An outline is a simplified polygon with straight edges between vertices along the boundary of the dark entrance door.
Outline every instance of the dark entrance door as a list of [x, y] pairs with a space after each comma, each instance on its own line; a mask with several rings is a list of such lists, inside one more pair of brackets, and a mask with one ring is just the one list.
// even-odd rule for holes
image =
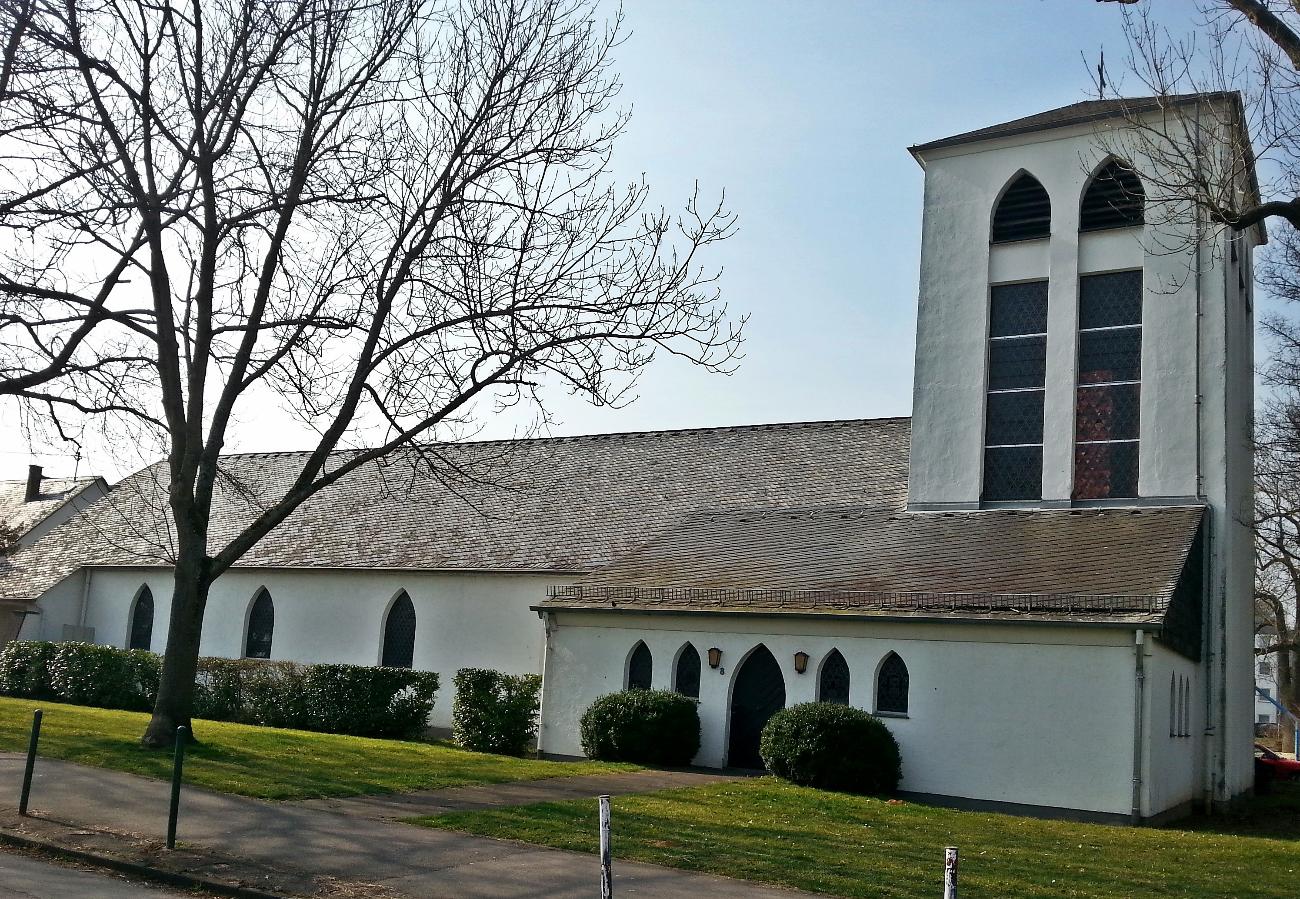
[[728, 764], [733, 767], [750, 768], [763, 768], [759, 751], [761, 730], [773, 714], [785, 706], [785, 688], [780, 666], [767, 648], [761, 644], [745, 659], [736, 675], [732, 696]]

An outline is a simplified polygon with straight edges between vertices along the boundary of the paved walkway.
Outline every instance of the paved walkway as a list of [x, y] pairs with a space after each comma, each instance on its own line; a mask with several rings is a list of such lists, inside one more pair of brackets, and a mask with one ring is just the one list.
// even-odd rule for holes
[[0, 852], [0, 899], [65, 899], [69, 897], [95, 897], [101, 899], [183, 899], [185, 894], [170, 891], [133, 881], [119, 875], [81, 869], [26, 855]]
[[306, 801], [294, 804], [361, 817], [383, 819], [403, 818], [576, 799], [591, 799], [605, 793], [612, 796], [698, 786], [737, 779], [742, 776], [694, 771], [677, 770], [673, 771], [649, 771], [547, 778], [542, 780], [468, 786], [427, 791]]
[[[406, 896], [520, 899], [526, 897], [590, 898], [598, 889], [598, 868], [594, 856], [395, 823], [360, 814], [344, 814], [304, 803], [273, 803], [186, 787], [182, 799], [179, 840], [263, 864], [345, 880], [375, 883]], [[168, 783], [44, 758], [38, 761], [31, 802], [32, 811], [51, 819], [158, 839], [165, 835]], [[616, 890], [642, 897], [675, 897], [704, 894], [714, 899], [786, 899], [803, 894], [726, 878], [615, 860]], [[17, 754], [0, 754], [0, 802], [11, 808], [16, 805], [23, 763]]]

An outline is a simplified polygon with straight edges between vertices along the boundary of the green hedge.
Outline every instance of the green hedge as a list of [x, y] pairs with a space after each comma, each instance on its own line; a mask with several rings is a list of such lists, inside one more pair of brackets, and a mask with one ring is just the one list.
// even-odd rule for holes
[[453, 739], [460, 745], [476, 751], [522, 756], [536, 736], [542, 678], [538, 675], [510, 675], [490, 669], [466, 668], [458, 671], [454, 677], [455, 695], [453, 702]]
[[[435, 673], [407, 669], [328, 664], [306, 665], [291, 662], [201, 657], [196, 678], [194, 714], [198, 718], [366, 736], [413, 738], [423, 734], [440, 680]], [[129, 710], [147, 710], [152, 708], [161, 667], [161, 656], [141, 650], [126, 650], [94, 644], [14, 641], [0, 649], [0, 695]]]
[[901, 763], [898, 745], [887, 727], [879, 720], [864, 711], [844, 705], [819, 702], [795, 705], [777, 712], [763, 728], [760, 743], [760, 754], [770, 773], [797, 784], [825, 789], [868, 794], [893, 793], [901, 777]]
[[696, 701], [675, 692], [659, 690], [632, 689], [600, 697], [582, 715], [580, 727], [581, 744], [585, 754], [592, 759], [676, 766], [687, 766], [697, 753], [700, 745], [700, 725]]

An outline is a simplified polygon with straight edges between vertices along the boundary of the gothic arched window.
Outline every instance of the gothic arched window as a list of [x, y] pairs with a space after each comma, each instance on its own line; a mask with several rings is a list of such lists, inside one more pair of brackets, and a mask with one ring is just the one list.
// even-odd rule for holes
[[876, 712], [906, 714], [908, 710], [909, 675], [905, 662], [895, 653], [891, 651], [881, 664], [877, 677], [876, 692]]
[[270, 659], [274, 625], [274, 608], [270, 593], [264, 588], [260, 588], [249, 612], [246, 636], [245, 657], [251, 658]]
[[651, 652], [643, 641], [639, 641], [633, 650], [628, 664], [627, 681], [626, 688], [631, 689], [651, 689], [653, 662]]
[[416, 627], [416, 615], [411, 598], [403, 590], [389, 609], [385, 624], [381, 665], [389, 667], [411, 668], [413, 664], [413, 656]]
[[128, 649], [150, 650], [154, 615], [154, 603], [150, 589], [147, 585], [141, 587], [133, 606], [130, 621]]
[[1112, 160], [1099, 170], [1088, 185], [1083, 197], [1080, 213], [1080, 231], [1087, 232], [1143, 225], [1145, 196], [1141, 182], [1132, 168], [1116, 160]]
[[820, 673], [818, 695], [818, 701], [845, 705], [849, 705], [850, 672], [846, 661], [838, 649], [833, 649], [823, 662]]
[[1050, 202], [1047, 192], [1035, 177], [1027, 173], [1021, 173], [1003, 193], [994, 212], [991, 234], [991, 244], [1049, 237], [1050, 232]]
[[674, 688], [678, 693], [695, 699], [699, 699], [701, 676], [701, 659], [699, 654], [692, 644], [687, 643], [680, 652], [677, 660], [674, 681]]

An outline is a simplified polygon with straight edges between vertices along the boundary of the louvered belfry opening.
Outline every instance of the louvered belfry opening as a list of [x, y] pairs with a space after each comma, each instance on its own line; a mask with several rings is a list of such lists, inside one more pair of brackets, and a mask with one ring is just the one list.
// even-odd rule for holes
[[1133, 169], [1114, 159], [1098, 172], [1085, 192], [1080, 211], [1080, 232], [1087, 232], [1139, 226], [1144, 223], [1145, 193], [1140, 181]]
[[1049, 237], [1050, 232], [1050, 202], [1047, 192], [1036, 178], [1027, 173], [1022, 173], [1005, 191], [996, 208], [992, 225], [991, 242], [995, 244]]

